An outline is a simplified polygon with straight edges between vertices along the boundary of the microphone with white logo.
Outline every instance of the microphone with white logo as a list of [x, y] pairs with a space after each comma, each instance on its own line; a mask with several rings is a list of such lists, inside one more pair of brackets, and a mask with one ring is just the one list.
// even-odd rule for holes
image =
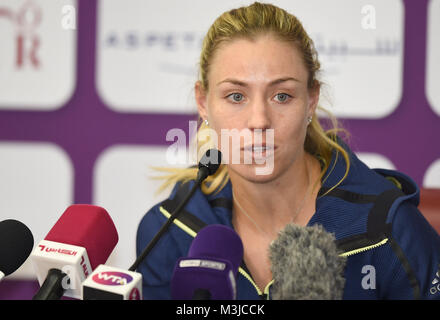
[[142, 300], [142, 275], [139, 273], [104, 265], [99, 265], [87, 279], [82, 283], [83, 296], [83, 300]]
[[81, 299], [81, 284], [92, 271], [100, 264], [105, 263], [118, 241], [118, 235], [114, 223], [106, 210], [98, 206], [77, 204], [68, 207], [46, 236], [32, 252], [31, 257], [41, 288], [33, 298], [35, 300], [58, 300], [64, 295], [69, 297]]
[[192, 243], [187, 257], [179, 259], [176, 264], [171, 282], [171, 295], [174, 300], [236, 300], [236, 280], [239, 267], [243, 258], [243, 245], [241, 240], [237, 233], [229, 227], [222, 225], [208, 225], [199, 231]]
[[29, 256], [33, 248], [34, 242], [33, 236], [28, 227], [21, 222], [13, 219], [9, 219], [0, 222], [0, 281], [6, 276], [16, 271], [26, 260]]
[[271, 269], [274, 281], [272, 289], [272, 298], [276, 300], [342, 300], [345, 283], [343, 275], [346, 262], [346, 257], [342, 256], [336, 245], [334, 235], [325, 231], [322, 226], [316, 225], [304, 227], [292, 224], [288, 224], [285, 229], [281, 231], [279, 237], [271, 244], [269, 257], [271, 262]]
[[113, 299], [118, 300], [133, 300], [142, 299], [142, 277], [140, 273], [135, 272], [139, 265], [147, 256], [180, 213], [195, 192], [209, 175], [213, 175], [219, 167], [221, 162], [221, 152], [215, 149], [210, 149], [205, 154], [200, 161], [198, 165], [199, 169], [195, 183], [191, 190], [177, 207], [166, 222], [157, 233], [127, 271], [103, 265], [98, 267], [86, 280], [83, 284], [83, 300]]

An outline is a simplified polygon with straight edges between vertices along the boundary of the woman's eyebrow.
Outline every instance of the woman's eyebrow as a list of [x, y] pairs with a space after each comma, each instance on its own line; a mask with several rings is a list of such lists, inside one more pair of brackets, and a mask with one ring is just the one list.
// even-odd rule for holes
[[221, 81], [217, 83], [217, 86], [223, 83], [229, 83], [240, 86], [247, 87], [248, 85], [248, 84], [242, 81], [236, 79], [228, 78], [226, 79]]
[[270, 86], [282, 83], [283, 82], [290, 81], [294, 81], [300, 83], [301, 81], [293, 77], [287, 77], [283, 78], [277, 79], [269, 83]]
[[[248, 87], [248, 85], [246, 82], [236, 79], [231, 78], [227, 78], [217, 83], [217, 86], [223, 83], [229, 83], [240, 86], [244, 87]], [[291, 81], [299, 82], [301, 81], [293, 77], [284, 77], [282, 78], [276, 79], [270, 82], [269, 85], [270, 86], [276, 85], [282, 83], [282, 82]]]

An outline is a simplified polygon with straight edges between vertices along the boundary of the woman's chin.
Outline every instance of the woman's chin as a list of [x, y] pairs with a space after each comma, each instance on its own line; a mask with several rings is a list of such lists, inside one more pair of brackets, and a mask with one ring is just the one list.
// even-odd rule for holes
[[229, 166], [230, 173], [234, 173], [251, 182], [256, 183], [265, 183], [269, 182], [273, 180], [277, 177], [277, 173], [273, 164], [267, 163], [265, 164], [233, 164]]

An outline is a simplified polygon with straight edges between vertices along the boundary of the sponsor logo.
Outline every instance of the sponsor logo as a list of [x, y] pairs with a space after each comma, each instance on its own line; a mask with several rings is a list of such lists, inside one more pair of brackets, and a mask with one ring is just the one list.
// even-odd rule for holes
[[66, 255], [75, 256], [79, 252], [67, 249], [50, 247], [45, 245], [41, 245], [41, 244], [39, 245], [40, 251], [41, 251], [49, 253], [57, 253]]
[[125, 285], [131, 282], [134, 279], [129, 275], [121, 272], [103, 271], [94, 275], [92, 278], [93, 281], [99, 284], [106, 285], [114, 286]]
[[84, 273], [85, 277], [88, 277], [89, 273], [89, 272], [86, 261], [83, 255], [81, 258], [81, 260], [80, 264]]
[[193, 259], [186, 259], [181, 261], [180, 260], [179, 267], [183, 268], [192, 267], [199, 267], [217, 270], [222, 271], [226, 268], [226, 264], [221, 262], [207, 260]]
[[37, 53], [39, 51], [41, 42], [40, 37], [36, 31], [40, 25], [42, 20], [42, 8], [34, 1], [26, 1], [16, 12], [6, 7], [0, 7], [0, 18], [8, 20], [12, 23], [15, 28], [15, 67], [19, 69], [23, 68], [27, 61], [33, 68], [38, 69], [41, 63]]
[[440, 269], [436, 274], [434, 279], [432, 280], [431, 284], [433, 285], [430, 289], [430, 293], [433, 295], [438, 294], [436, 293], [440, 292]]

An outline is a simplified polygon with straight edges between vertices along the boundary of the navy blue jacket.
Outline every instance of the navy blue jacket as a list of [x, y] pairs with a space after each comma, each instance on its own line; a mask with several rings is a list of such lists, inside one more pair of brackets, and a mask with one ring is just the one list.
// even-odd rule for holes
[[[316, 211], [307, 225], [321, 224], [327, 231], [335, 235], [337, 244], [347, 257], [347, 262], [344, 275], [346, 280], [343, 299], [440, 299], [439, 269], [440, 265], [440, 237], [418, 210], [419, 189], [410, 177], [396, 171], [380, 169], [371, 170], [350, 151], [351, 164], [348, 176], [336, 189], [326, 195], [322, 196], [331, 187], [335, 185], [345, 173], [345, 162], [341, 156], [333, 156], [332, 162], [323, 179], [323, 183], [316, 202]], [[199, 189], [186, 206], [184, 211], [174, 223], [138, 269], [143, 275], [143, 299], [170, 299], [170, 281], [177, 258], [186, 256], [192, 241], [198, 231], [206, 224], [222, 224], [232, 228], [232, 186], [230, 182], [216, 195], [205, 195]], [[139, 255], [170, 215], [182, 197], [195, 182], [191, 180], [188, 184], [176, 184], [169, 198], [150, 209], [140, 222], [137, 234], [137, 255]], [[271, 299], [270, 284], [265, 288], [258, 288], [249, 272], [243, 264], [239, 271], [237, 283], [237, 299]]]

